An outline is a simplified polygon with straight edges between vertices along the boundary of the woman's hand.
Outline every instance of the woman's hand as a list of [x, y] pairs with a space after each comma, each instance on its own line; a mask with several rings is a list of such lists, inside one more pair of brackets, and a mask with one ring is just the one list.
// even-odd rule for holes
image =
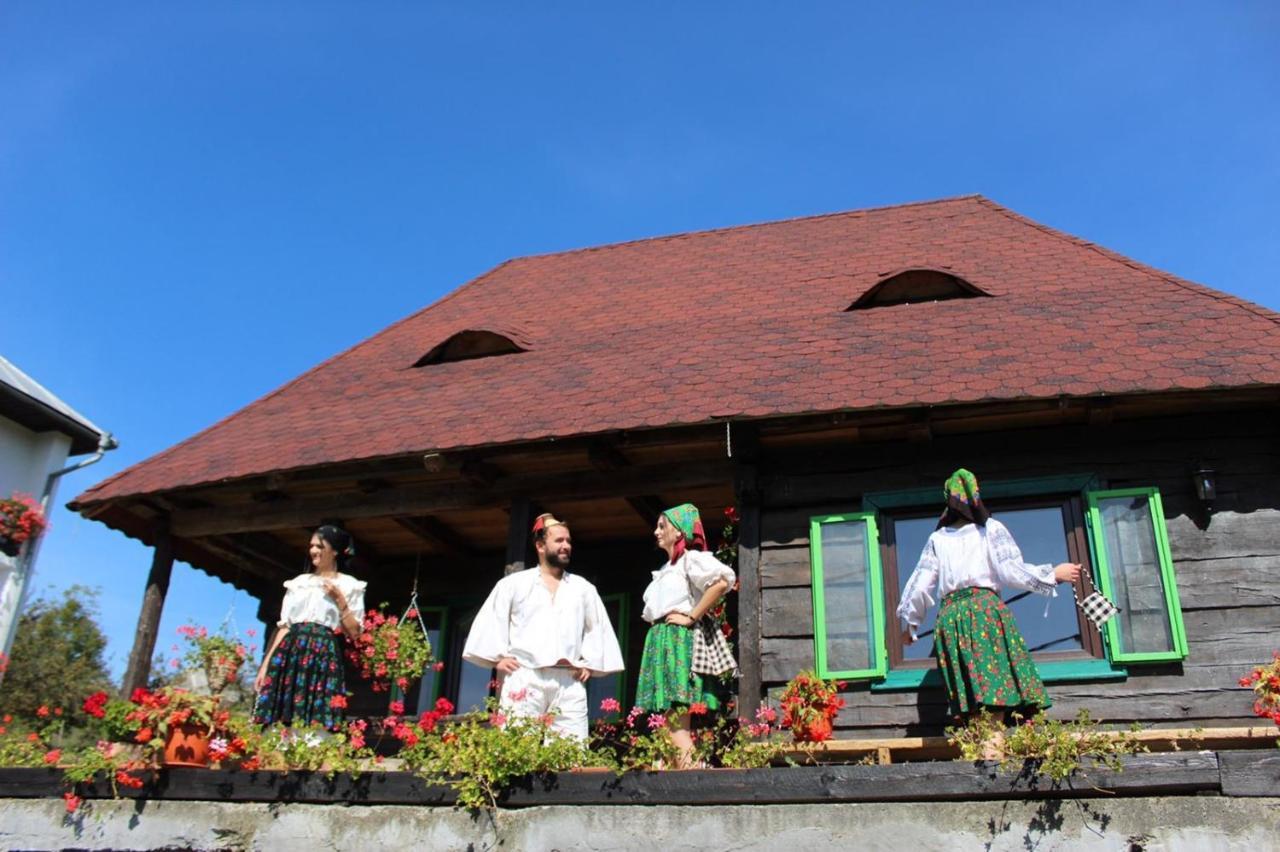
[[902, 643], [904, 647], [912, 645], [916, 641], [916, 637], [913, 634], [911, 628], [907, 628], [902, 631]]
[[254, 680], [254, 688], [255, 694], [263, 692], [266, 685], [267, 675], [267, 671], [265, 665], [260, 668]]
[[1082, 570], [1082, 565], [1075, 563], [1063, 563], [1056, 566], [1054, 570], [1055, 579], [1058, 583], [1067, 582], [1074, 584], [1079, 580]]
[[691, 627], [696, 623], [692, 617], [678, 612], [670, 612], [665, 618], [666, 623], [678, 626]]
[[347, 602], [345, 596], [334, 582], [330, 579], [323, 579], [323, 587], [325, 592], [334, 602], [340, 611], [347, 611]]

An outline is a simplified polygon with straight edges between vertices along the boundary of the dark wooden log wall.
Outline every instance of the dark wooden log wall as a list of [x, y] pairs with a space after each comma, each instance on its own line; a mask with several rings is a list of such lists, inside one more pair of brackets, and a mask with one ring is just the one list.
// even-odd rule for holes
[[[939, 438], [919, 443], [826, 449], [820, 454], [761, 459], [761, 664], [764, 689], [776, 689], [799, 670], [813, 666], [813, 626], [807, 520], [814, 514], [856, 510], [863, 493], [938, 486], [956, 466], [970, 467], [983, 481], [1093, 473], [1106, 488], [1156, 486], [1161, 491], [1189, 646], [1189, 657], [1181, 663], [1131, 666], [1126, 681], [1050, 685], [1054, 717], [1072, 717], [1080, 707], [1110, 722], [1138, 721], [1150, 726], [1239, 725], [1252, 722], [1250, 691], [1238, 687], [1239, 676], [1280, 648], [1280, 416], [1272, 410], [1123, 422], [1101, 427], [1074, 427]], [[838, 721], [842, 736], [895, 736], [939, 733], [945, 722], [941, 691], [872, 693], [866, 684], [853, 684], [844, 696], [848, 704]], [[1198, 462], [1216, 471], [1219, 497], [1208, 515], [1193, 494], [1191, 475]]]
[[[410, 561], [399, 560], [381, 564], [361, 577], [367, 580], [366, 605], [373, 608], [386, 601], [388, 613], [400, 615], [406, 607], [417, 574], [419, 604], [425, 607], [444, 606], [451, 607], [451, 635], [459, 628], [457, 620], [464, 612], [479, 606], [520, 551], [516, 544], [505, 553], [497, 552], [451, 557], [436, 556]], [[571, 569], [596, 585], [601, 595], [627, 593], [630, 603], [623, 651], [628, 673], [628, 690], [634, 690], [647, 624], [641, 620], [643, 590], [652, 579], [651, 572], [661, 567], [663, 558], [651, 539], [575, 544]], [[349, 714], [375, 716], [385, 714], [389, 698], [386, 693], [373, 693], [352, 668], [347, 671], [347, 686], [352, 695]], [[527, 564], [537, 564], [530, 543], [523, 557]], [[456, 684], [457, 672], [445, 672], [445, 684]], [[449, 652], [447, 647], [436, 649], [437, 659]], [[614, 624], [621, 639], [624, 625]], [[275, 602], [271, 624], [280, 608]]]

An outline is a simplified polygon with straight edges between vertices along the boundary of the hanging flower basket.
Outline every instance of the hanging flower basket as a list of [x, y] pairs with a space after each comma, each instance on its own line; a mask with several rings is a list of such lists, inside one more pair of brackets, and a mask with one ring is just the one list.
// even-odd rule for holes
[[237, 678], [240, 668], [248, 657], [248, 649], [235, 637], [219, 633], [212, 634], [204, 627], [193, 625], [184, 625], [178, 628], [178, 632], [190, 645], [185, 658], [190, 666], [202, 669], [206, 675], [210, 692], [216, 695]]
[[374, 692], [387, 692], [394, 685], [403, 693], [407, 693], [411, 684], [421, 677], [426, 666], [432, 663], [432, 649], [416, 607], [412, 604], [402, 618], [386, 615], [379, 609], [372, 609], [366, 612], [362, 630], [347, 650], [348, 659], [358, 668], [362, 678], [369, 680]]
[[39, 537], [48, 526], [47, 519], [40, 504], [28, 495], [15, 492], [9, 498], [0, 498], [0, 551], [9, 556], [16, 556], [25, 542]]

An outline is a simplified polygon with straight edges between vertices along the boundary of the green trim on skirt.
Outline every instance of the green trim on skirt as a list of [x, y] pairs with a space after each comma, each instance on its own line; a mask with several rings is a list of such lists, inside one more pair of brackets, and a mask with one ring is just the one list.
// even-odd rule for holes
[[939, 669], [947, 689], [950, 712], [954, 715], [972, 713], [983, 707], [1026, 710], [1049, 708], [1051, 702], [1011, 612], [994, 590], [978, 587], [970, 587], [950, 593], [943, 600], [935, 625], [935, 649]]
[[652, 625], [646, 635], [640, 668], [635, 705], [649, 712], [661, 712], [675, 707], [686, 708], [697, 702], [705, 703], [710, 711], [716, 711], [726, 704], [718, 679], [711, 677], [704, 678], [691, 672], [694, 634], [690, 628], [660, 622]]

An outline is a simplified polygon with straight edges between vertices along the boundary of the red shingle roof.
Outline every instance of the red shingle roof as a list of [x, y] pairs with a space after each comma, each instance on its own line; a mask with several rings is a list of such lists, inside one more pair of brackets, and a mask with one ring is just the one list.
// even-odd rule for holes
[[[745, 417], [966, 402], [1280, 384], [1280, 314], [1164, 273], [1024, 218], [984, 198], [975, 196], [665, 237], [508, 261], [430, 306], [317, 367], [206, 430], [86, 491], [79, 503], [319, 464], [416, 452]], [[920, 266], [943, 267], [993, 296], [847, 311], [843, 310], [890, 271]], [[527, 352], [414, 368], [421, 355], [461, 329], [488, 329], [516, 337]], [[555, 406], [533, 400], [553, 383], [563, 393]]]

